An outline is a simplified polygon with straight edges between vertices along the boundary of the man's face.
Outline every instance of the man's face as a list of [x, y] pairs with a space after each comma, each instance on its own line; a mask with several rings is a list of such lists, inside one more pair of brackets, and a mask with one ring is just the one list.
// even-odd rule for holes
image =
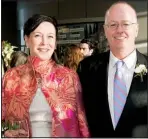
[[86, 43], [81, 43], [80, 46], [81, 52], [86, 58], [86, 56], [90, 56], [92, 54], [92, 50], [89, 49], [89, 45]]
[[[118, 4], [114, 6], [109, 10], [108, 16], [107, 14], [106, 19], [106, 23], [104, 23], [108, 26], [104, 26], [106, 36], [108, 40], [110, 48], [113, 51], [123, 50], [123, 49], [127, 51], [133, 51], [131, 50], [135, 49], [135, 38], [137, 37], [138, 33], [138, 26], [136, 17], [135, 13], [133, 9], [127, 5], [123, 4]], [[117, 28], [113, 27], [116, 26], [117, 26]]]

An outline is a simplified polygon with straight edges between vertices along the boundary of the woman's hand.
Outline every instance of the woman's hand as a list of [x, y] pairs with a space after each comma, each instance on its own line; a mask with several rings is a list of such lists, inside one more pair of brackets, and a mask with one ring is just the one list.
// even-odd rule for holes
[[5, 137], [28, 137], [28, 132], [24, 131], [26, 130], [21, 129], [17, 129], [15, 130], [6, 130], [4, 134]]

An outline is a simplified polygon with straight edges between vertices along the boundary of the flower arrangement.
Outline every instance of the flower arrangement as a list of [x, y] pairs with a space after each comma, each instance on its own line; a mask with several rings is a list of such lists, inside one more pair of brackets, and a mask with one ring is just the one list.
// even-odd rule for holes
[[3, 120], [2, 120], [1, 124], [2, 130], [2, 137], [4, 137], [4, 132], [7, 130], [15, 130], [20, 128], [18, 124], [16, 123], [15, 122], [12, 126], [10, 123]]
[[4, 61], [4, 63], [7, 69], [9, 66], [9, 64], [11, 60], [11, 54], [14, 52], [14, 48], [18, 48], [16, 46], [12, 46], [11, 43], [10, 43], [7, 41], [2, 41], [2, 54]]
[[143, 81], [143, 76], [146, 75], [147, 71], [147, 70], [146, 66], [142, 64], [138, 64], [135, 69], [135, 73], [136, 73], [135, 77], [140, 76], [141, 80], [142, 83]]

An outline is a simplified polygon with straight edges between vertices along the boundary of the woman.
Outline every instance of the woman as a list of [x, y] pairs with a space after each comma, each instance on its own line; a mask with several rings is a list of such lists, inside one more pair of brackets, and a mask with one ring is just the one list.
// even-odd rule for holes
[[[11, 69], [7, 71], [3, 79], [2, 112], [2, 119], [6, 121], [25, 120], [27, 119], [27, 123], [29, 126], [30, 131], [29, 133], [29, 137], [88, 137], [89, 134], [84, 114], [84, 110], [81, 103], [81, 88], [79, 80], [77, 74], [73, 71], [69, 69], [57, 64], [54, 60], [53, 54], [56, 47], [56, 37], [57, 33], [56, 22], [51, 18], [47, 16], [41, 15], [35, 15], [28, 19], [24, 26], [24, 37], [26, 45], [30, 50], [31, 57], [29, 55], [27, 64], [16, 67]], [[21, 132], [18, 128], [17, 130], [7, 130], [4, 134], [8, 137], [24, 137], [25, 132]], [[19, 134], [23, 134], [22, 136]]]
[[71, 44], [68, 49], [67, 54], [66, 52], [65, 58], [64, 65], [67, 67], [76, 71], [79, 63], [84, 57], [82, 53], [81, 52], [80, 46], [79, 48], [77, 45], [73, 44]]

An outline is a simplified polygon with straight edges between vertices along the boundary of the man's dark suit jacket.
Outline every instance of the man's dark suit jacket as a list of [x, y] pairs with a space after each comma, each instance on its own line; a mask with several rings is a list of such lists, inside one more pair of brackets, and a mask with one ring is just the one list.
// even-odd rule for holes
[[[114, 130], [112, 123], [111, 117], [108, 100], [108, 92], [107, 94], [108, 86], [108, 71], [109, 59], [109, 55], [109, 51], [98, 55], [89, 57], [85, 59], [79, 64], [78, 73], [82, 85], [82, 89], [83, 91], [82, 96], [86, 113], [87, 123], [88, 121], [88, 126], [90, 131], [91, 137], [148, 137], [148, 126], [147, 122], [148, 114], [148, 105], [147, 74], [143, 76], [143, 82], [141, 82], [140, 77], [135, 77], [135, 72], [134, 74], [132, 82], [125, 106], [122, 113], [118, 123], [116, 129]], [[147, 66], [147, 57], [137, 51], [137, 64], [143, 64]]]

